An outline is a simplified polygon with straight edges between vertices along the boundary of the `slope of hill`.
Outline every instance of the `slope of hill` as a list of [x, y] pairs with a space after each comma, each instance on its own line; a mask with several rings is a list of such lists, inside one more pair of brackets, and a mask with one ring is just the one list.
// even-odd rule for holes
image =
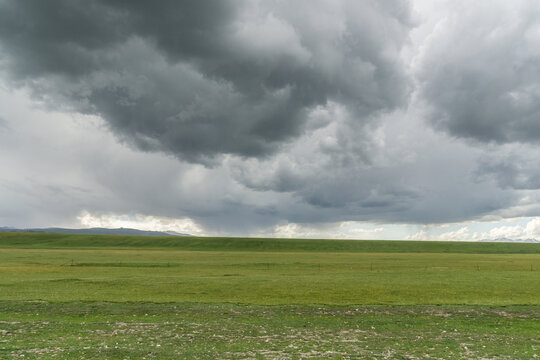
[[0, 247], [49, 248], [82, 248], [87, 247], [130, 248], [165, 248], [190, 251], [230, 251], [283, 252], [335, 252], [398, 253], [448, 253], [491, 254], [540, 254], [540, 244], [534, 243], [482, 242], [404, 241], [376, 240], [342, 240], [308, 239], [252, 238], [233, 238], [178, 236], [148, 236], [85, 234], [72, 234], [24, 232], [0, 232]]
[[18, 232], [41, 233], [71, 234], [80, 234], [103, 235], [133, 235], [156, 236], [191, 236], [188, 234], [184, 234], [171, 231], [148, 231], [129, 228], [117, 228], [113, 229], [109, 228], [89, 228], [81, 229], [59, 228], [51, 227], [53, 228], [38, 228], [22, 229], [6, 227], [0, 227], [0, 232]]

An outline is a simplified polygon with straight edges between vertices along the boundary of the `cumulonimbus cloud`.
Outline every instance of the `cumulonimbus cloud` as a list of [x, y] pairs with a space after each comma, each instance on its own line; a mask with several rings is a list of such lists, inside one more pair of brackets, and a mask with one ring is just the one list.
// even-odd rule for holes
[[509, 2], [505, 1], [450, 2], [435, 29], [423, 46], [423, 54], [418, 74], [421, 96], [432, 106], [431, 121], [438, 127], [456, 137], [472, 139], [480, 143], [499, 143], [520, 142], [537, 143], [540, 138], [540, 34], [540, 5], [537, 1], [522, 0]]
[[120, 138], [144, 150], [166, 152], [188, 161], [208, 161], [221, 154], [233, 154], [248, 157], [263, 157], [276, 151], [280, 145], [302, 134], [308, 113], [318, 106], [324, 106], [330, 101], [344, 105], [357, 123], [365, 122], [373, 114], [394, 109], [405, 103], [409, 90], [409, 83], [399, 56], [412, 25], [408, 2], [395, 0], [382, 3], [374, 0], [329, 2], [321, 1], [270, 2], [264, 1], [114, 1], [100, 0], [91, 2], [62, 0], [53, 2], [2, 0], [0, 4], [0, 35], [1, 61], [14, 84], [29, 87], [49, 104], [69, 107], [81, 112], [101, 115]]

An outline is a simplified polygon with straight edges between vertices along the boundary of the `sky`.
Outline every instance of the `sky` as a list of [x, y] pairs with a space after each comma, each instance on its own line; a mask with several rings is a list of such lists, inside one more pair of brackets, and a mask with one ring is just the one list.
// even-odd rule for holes
[[429, 240], [540, 239], [540, 51], [540, 5], [537, 1], [355, 0], [201, 0], [166, 1], [0, 0], [0, 226], [28, 227], [132, 227], [148, 230], [169, 230], [196, 235]]

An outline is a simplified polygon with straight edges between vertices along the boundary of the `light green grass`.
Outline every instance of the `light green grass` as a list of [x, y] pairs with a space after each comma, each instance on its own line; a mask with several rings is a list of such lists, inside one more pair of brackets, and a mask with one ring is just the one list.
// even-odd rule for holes
[[95, 301], [127, 301], [233, 303], [266, 305], [279, 304], [321, 304], [338, 305], [361, 304], [394, 304], [398, 305], [433, 304], [540, 305], [540, 254], [401, 253], [339, 252], [322, 253], [318, 252], [187, 251], [171, 249], [130, 248], [123, 249], [114, 248], [64, 249], [30, 249], [0, 248], [0, 300]]

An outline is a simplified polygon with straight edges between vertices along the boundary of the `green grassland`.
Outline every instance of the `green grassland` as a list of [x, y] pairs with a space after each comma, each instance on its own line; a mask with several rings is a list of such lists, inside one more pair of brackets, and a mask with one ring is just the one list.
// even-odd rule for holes
[[56, 234], [0, 233], [0, 358], [62, 359], [103, 358], [119, 359], [236, 358], [240, 359], [355, 358], [533, 358], [540, 353], [540, 244], [322, 240], [107, 236]]
[[404, 241], [389, 241], [367, 240], [358, 241], [344, 240], [312, 239], [239, 238], [186, 237], [134, 236], [112, 235], [83, 235], [61, 234], [31, 233], [0, 233], [0, 247], [51, 249], [62, 248], [162, 248], [193, 251], [249, 251], [266, 252], [270, 251], [281, 252], [354, 252], [417, 253], [459, 253], [482, 254], [539, 254], [540, 244], [536, 243], [501, 243], [467, 242]]
[[326, 306], [269, 306], [221, 304], [88, 303], [0, 302], [0, 359], [303, 359], [534, 359], [540, 352], [539, 324], [540, 308], [522, 307], [491, 308], [479, 307], [463, 307], [407, 306], [399, 307], [377, 306], [340, 307]]
[[374, 304], [413, 305], [425, 304], [540, 305], [540, 244], [412, 242], [258, 239], [179, 238], [36, 234], [0, 234], [0, 300], [193, 302], [271, 305], [282, 304], [315, 304], [338, 305]]

